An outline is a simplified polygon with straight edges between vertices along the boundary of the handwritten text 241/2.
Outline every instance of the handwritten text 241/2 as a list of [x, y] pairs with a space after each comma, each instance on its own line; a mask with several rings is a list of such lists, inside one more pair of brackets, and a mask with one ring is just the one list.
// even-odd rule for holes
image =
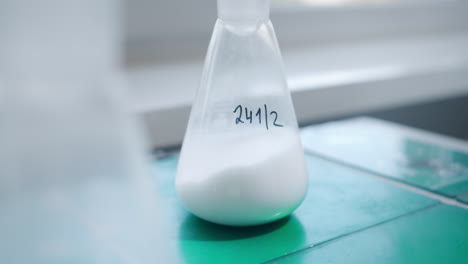
[[[264, 103], [263, 107], [259, 107], [256, 112], [254, 117], [253, 115], [253, 111], [248, 109], [248, 108], [241, 105], [237, 105], [234, 110], [233, 113], [237, 114], [237, 117], [235, 119], [235, 125], [250, 123], [251, 124], [258, 121], [259, 124], [264, 124], [267, 130], [269, 129], [269, 123], [271, 120], [271, 125], [278, 127], [283, 127], [283, 125], [278, 123], [278, 113], [275, 111], [268, 111], [268, 106]], [[245, 120], [243, 114], [245, 109]]]

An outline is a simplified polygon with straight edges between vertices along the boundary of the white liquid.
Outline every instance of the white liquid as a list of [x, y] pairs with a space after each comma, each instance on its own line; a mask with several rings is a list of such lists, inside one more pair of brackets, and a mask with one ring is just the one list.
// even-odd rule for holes
[[187, 209], [199, 217], [212, 222], [229, 225], [252, 225], [261, 224], [273, 221], [288, 215], [298, 207], [305, 197], [308, 183], [303, 152], [297, 133], [282, 128], [280, 132], [264, 132], [257, 134], [242, 134], [205, 137], [198, 138], [194, 137], [190, 138], [191, 142], [185, 142], [184, 148], [179, 165], [176, 183], [177, 192], [180, 199]]

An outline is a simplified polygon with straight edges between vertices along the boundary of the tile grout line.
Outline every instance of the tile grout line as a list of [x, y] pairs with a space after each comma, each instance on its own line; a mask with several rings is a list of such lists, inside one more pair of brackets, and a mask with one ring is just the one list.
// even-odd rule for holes
[[468, 209], [468, 204], [459, 201], [455, 198], [451, 198], [420, 188], [411, 185], [397, 180], [391, 179], [388, 177], [375, 173], [371, 171], [334, 158], [306, 149], [304, 149], [306, 153], [313, 156], [321, 159], [339, 164], [351, 169], [356, 170], [365, 174], [384, 181], [390, 183], [399, 187], [410, 191], [430, 198], [436, 200], [440, 201], [442, 203], [447, 205], [459, 207], [464, 209]]
[[315, 245], [309, 245], [304, 248], [288, 253], [286, 253], [278, 257], [271, 259], [260, 263], [263, 264], [273, 263], [281, 259], [292, 256], [293, 255], [300, 254], [302, 252], [306, 251], [315, 247], [317, 246]]
[[292, 252], [286, 254], [269, 260], [261, 263], [265, 264], [273, 263], [281, 259], [295, 255], [313, 248], [320, 248], [330, 243], [333, 243], [344, 238], [379, 226], [393, 221], [402, 218], [418, 213], [440, 205], [440, 202], [435, 203], [406, 213], [401, 215], [390, 218], [385, 220], [362, 228], [351, 232], [346, 234], [340, 235], [323, 241]]

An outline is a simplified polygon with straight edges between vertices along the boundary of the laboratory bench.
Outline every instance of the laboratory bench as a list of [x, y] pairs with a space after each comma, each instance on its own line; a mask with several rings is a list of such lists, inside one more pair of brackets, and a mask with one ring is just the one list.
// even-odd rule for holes
[[468, 142], [376, 119], [360, 117], [301, 128], [301, 134], [309, 176], [308, 195], [300, 207], [290, 216], [270, 224], [250, 227], [230, 227], [213, 224], [200, 219], [183, 209], [175, 194], [174, 181], [178, 159], [178, 151], [156, 151], [153, 167], [158, 189], [167, 211], [170, 244], [183, 263], [358, 263], [468, 263]]

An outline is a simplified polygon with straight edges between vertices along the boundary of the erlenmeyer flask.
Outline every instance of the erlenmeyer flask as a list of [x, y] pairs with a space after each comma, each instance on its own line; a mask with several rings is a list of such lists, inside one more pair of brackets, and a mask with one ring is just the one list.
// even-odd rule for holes
[[279, 49], [273, 28], [269, 18], [269, 0], [218, 0], [218, 19], [216, 23], [207, 56], [200, 86], [194, 102], [182, 149], [176, 180], [176, 187], [179, 199], [188, 210], [203, 219], [220, 224], [244, 226], [268, 223], [288, 215], [298, 207], [305, 197], [308, 182], [303, 152], [297, 128], [297, 122], [287, 86]]

